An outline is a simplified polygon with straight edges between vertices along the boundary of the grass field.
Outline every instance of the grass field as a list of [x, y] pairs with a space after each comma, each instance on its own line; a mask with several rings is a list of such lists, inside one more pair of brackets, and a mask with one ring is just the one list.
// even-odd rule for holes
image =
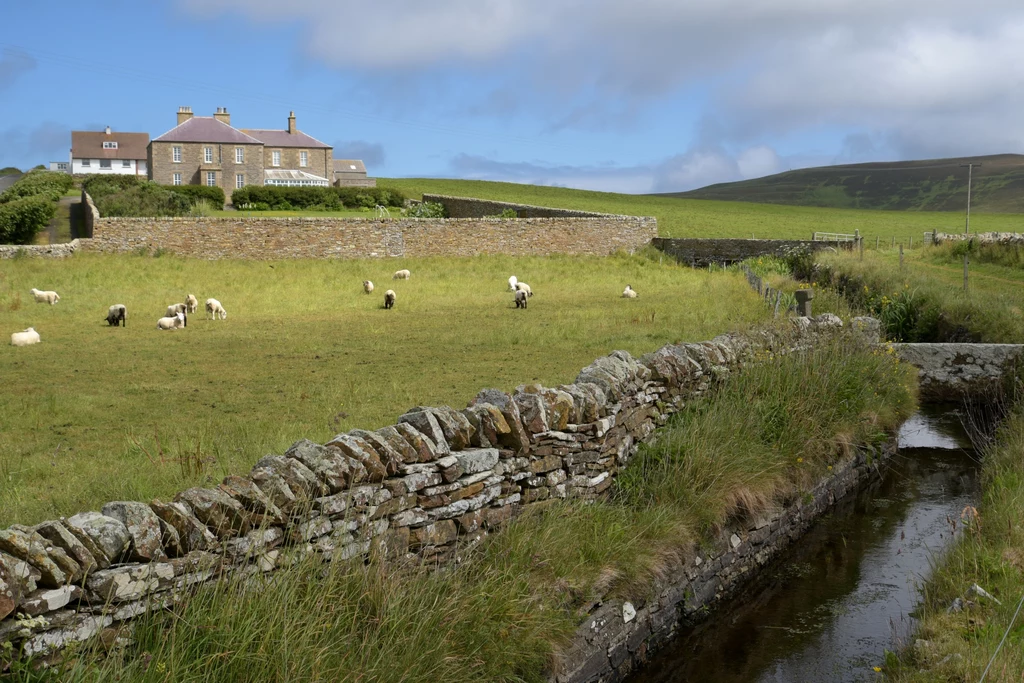
[[[300, 437], [323, 441], [342, 431], [387, 425], [412, 406], [448, 404], [460, 409], [483, 387], [510, 388], [535, 381], [551, 385], [572, 381], [583, 366], [617, 348], [639, 355], [676, 340], [697, 341], [762, 320], [768, 313], [739, 275], [698, 272], [641, 255], [603, 258], [532, 258], [482, 257], [459, 259], [246, 262], [80, 254], [69, 260], [14, 259], [0, 269], [0, 329], [6, 334], [34, 325], [43, 343], [28, 348], [0, 347], [0, 416], [0, 525], [35, 522], [121, 499], [145, 500], [246, 470], [266, 452], [280, 452]], [[196, 314], [184, 330], [157, 332], [154, 324], [169, 304], [184, 300], [185, 292], [221, 300], [230, 318], [213, 323]], [[505, 287], [511, 273], [530, 283], [535, 293], [526, 312], [514, 309]], [[109, 329], [104, 320], [109, 304], [127, 305], [127, 328]], [[63, 297], [56, 306], [34, 303], [28, 289], [55, 289]], [[385, 289], [398, 292], [394, 311], [380, 309]], [[400, 266], [412, 269], [412, 280], [393, 282], [389, 275]], [[641, 294], [635, 301], [618, 297], [627, 282]], [[363, 294], [360, 282], [367, 277], [378, 284], [373, 296]]]
[[[482, 181], [410, 178], [406, 179], [379, 179], [378, 186], [397, 189], [418, 200], [425, 193], [454, 195], [545, 206], [631, 215], [655, 216], [658, 220], [660, 237], [708, 237], [810, 239], [814, 232], [854, 233], [857, 229], [869, 240], [879, 237], [885, 240], [920, 241], [927, 231], [954, 232], [962, 229], [963, 217], [955, 213], [912, 211], [879, 211], [789, 206], [730, 201], [711, 201], [658, 196], [617, 194], [530, 185]], [[999, 213], [988, 214], [972, 211], [972, 231], [1024, 231], [1024, 215]]]

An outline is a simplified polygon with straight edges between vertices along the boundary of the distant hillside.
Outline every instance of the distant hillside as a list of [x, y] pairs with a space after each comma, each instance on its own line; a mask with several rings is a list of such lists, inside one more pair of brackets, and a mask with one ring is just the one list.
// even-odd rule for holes
[[965, 211], [968, 169], [959, 166], [970, 161], [983, 164], [974, 168], [972, 188], [972, 211], [999, 213], [1024, 213], [1024, 155], [1007, 154], [990, 156], [916, 161], [858, 164], [801, 169], [745, 181], [717, 184], [691, 191], [657, 195], [683, 198], [842, 208], [923, 211]]

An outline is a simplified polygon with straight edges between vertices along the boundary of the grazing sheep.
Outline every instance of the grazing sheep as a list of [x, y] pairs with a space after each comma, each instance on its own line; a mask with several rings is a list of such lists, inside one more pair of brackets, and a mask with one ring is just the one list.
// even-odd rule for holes
[[393, 275], [393, 279], [410, 279], [412, 273], [408, 269], [405, 269], [396, 271]]
[[516, 285], [518, 282], [517, 276], [513, 275], [508, 278], [509, 291], [516, 292]]
[[637, 292], [631, 288], [631, 286], [627, 284], [627, 285], [621, 296], [624, 298], [637, 298]]
[[106, 319], [108, 326], [116, 326], [120, 323], [122, 326], [126, 326], [126, 307], [122, 304], [116, 304], [109, 307]]
[[189, 312], [187, 304], [183, 303], [176, 303], [178, 304], [168, 305], [165, 316], [172, 317], [178, 313], [187, 313]]
[[186, 312], [189, 314], [195, 313], [198, 309], [198, 301], [196, 297], [192, 294], [188, 294], [185, 300], [186, 308]]
[[157, 323], [157, 330], [171, 330], [186, 326], [187, 319], [185, 313], [178, 313], [173, 316], [164, 317], [159, 319]]
[[26, 346], [41, 343], [40, 335], [35, 331], [33, 327], [29, 327], [23, 331], [12, 333], [11, 338], [11, 346]]
[[384, 309], [389, 309], [393, 308], [395, 301], [396, 296], [394, 291], [389, 289], [385, 292], [384, 305]]
[[528, 301], [527, 293], [522, 290], [517, 290], [515, 293], [515, 304], [516, 308], [521, 308], [526, 309]]
[[54, 291], [43, 291], [33, 288], [30, 291], [37, 303], [48, 303], [53, 305], [59, 301], [60, 299], [59, 295]]
[[219, 319], [226, 319], [227, 315], [226, 311], [218, 300], [210, 298], [205, 301], [205, 309], [207, 314], [211, 315], [214, 320]]
[[533, 295], [532, 289], [530, 287], [527, 283], [520, 281], [515, 284], [516, 291], [521, 291], [525, 292], [528, 297], [532, 297]]
[[363, 288], [365, 293], [368, 294], [372, 293], [374, 290], [374, 285], [372, 281], [368, 280], [363, 280]]

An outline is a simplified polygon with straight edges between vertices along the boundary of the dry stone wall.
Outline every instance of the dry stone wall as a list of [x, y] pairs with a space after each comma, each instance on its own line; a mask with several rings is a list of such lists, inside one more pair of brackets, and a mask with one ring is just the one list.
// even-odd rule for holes
[[583, 369], [573, 384], [556, 387], [523, 384], [512, 393], [484, 389], [461, 411], [446, 407], [414, 407], [389, 427], [339, 434], [324, 445], [302, 440], [282, 454], [262, 457], [247, 476], [228, 476], [217, 488], [190, 488], [168, 501], [114, 501], [101, 508], [33, 526], [14, 525], [0, 532], [0, 642], [25, 655], [42, 655], [96, 635], [112, 638], [123, 623], [149, 610], [168, 606], [199, 585], [230, 575], [262, 576], [314, 556], [326, 561], [368, 558], [444, 563], [540, 500], [571, 498], [591, 499], [604, 495], [642, 442], [684, 404], [763, 352], [784, 353], [809, 346], [843, 325], [834, 315], [797, 319], [784, 329], [718, 337], [708, 342], [666, 346], [638, 360], [619, 350]]
[[932, 241], [937, 244], [944, 242], [973, 241], [983, 245], [993, 244], [1014, 245], [1024, 245], [1024, 233], [992, 232], [964, 234], [966, 233], [948, 233], [934, 232], [932, 235]]
[[90, 241], [86, 239], [76, 239], [66, 243], [43, 245], [0, 245], [0, 259], [21, 257], [66, 258], [73, 255], [76, 251], [88, 249], [87, 245]]
[[648, 244], [657, 234], [657, 221], [653, 218], [604, 215], [584, 218], [576, 217], [513, 219], [480, 218], [472, 219], [405, 219], [387, 220], [335, 217], [258, 217], [94, 218], [89, 249], [112, 254], [159, 248], [184, 256], [206, 259], [234, 258], [255, 259], [468, 256], [483, 254], [530, 255], [563, 254], [604, 256], [621, 249], [630, 253]]
[[[652, 240], [652, 245], [658, 249], [673, 257], [680, 263], [696, 267], [706, 267], [712, 264], [732, 264], [751, 258], [762, 256], [784, 257], [797, 250], [803, 249], [817, 251], [836, 248], [836, 243], [804, 240], [769, 240], [726, 238], [657, 238]], [[851, 249], [852, 243], [842, 243], [839, 248]]]
[[546, 207], [473, 198], [428, 194], [423, 194], [423, 201], [442, 204], [449, 218], [480, 218], [498, 215], [509, 209], [516, 211], [517, 218], [596, 217], [605, 217], [613, 215], [586, 211]]

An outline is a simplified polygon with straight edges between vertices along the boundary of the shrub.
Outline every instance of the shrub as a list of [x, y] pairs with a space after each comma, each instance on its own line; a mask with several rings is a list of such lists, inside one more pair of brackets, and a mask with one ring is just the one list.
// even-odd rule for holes
[[265, 203], [273, 210], [312, 210], [335, 211], [344, 208], [366, 208], [371, 209], [378, 205], [397, 207], [403, 206], [406, 198], [399, 192], [384, 188], [318, 187], [250, 186], [233, 191], [232, 202], [236, 207], [256, 203]]
[[146, 182], [120, 192], [93, 198], [100, 215], [114, 217], [131, 217], [181, 216], [190, 214], [192, 203], [187, 196], [172, 191], [155, 183]]
[[51, 201], [58, 201], [60, 197], [74, 186], [74, 180], [70, 174], [46, 171], [31, 171], [12, 185], [0, 195], [0, 204], [31, 196], [44, 196]]
[[39, 231], [46, 227], [55, 214], [57, 207], [55, 203], [46, 196], [39, 195], [16, 199], [0, 204], [0, 243], [25, 244], [31, 243]]
[[225, 203], [225, 194], [222, 188], [216, 186], [196, 185], [182, 185], [178, 186], [170, 185], [161, 186], [175, 193], [186, 196], [190, 201], [194, 203], [199, 200], [204, 200], [215, 209], [219, 209], [223, 207]]
[[188, 213], [191, 216], [200, 216], [205, 217], [212, 216], [216, 210], [219, 210], [220, 206], [216, 206], [208, 200], [204, 198], [194, 200]]
[[12, 167], [5, 167], [0, 169], [0, 176], [11, 175], [17, 175], [21, 174], [20, 168]]
[[81, 184], [83, 189], [93, 198], [94, 202], [103, 197], [141, 186], [146, 180], [132, 175], [103, 175], [93, 174], [85, 177]]
[[432, 202], [423, 202], [408, 208], [404, 213], [406, 216], [416, 218], [442, 218], [446, 216], [446, 211], [443, 204]]

